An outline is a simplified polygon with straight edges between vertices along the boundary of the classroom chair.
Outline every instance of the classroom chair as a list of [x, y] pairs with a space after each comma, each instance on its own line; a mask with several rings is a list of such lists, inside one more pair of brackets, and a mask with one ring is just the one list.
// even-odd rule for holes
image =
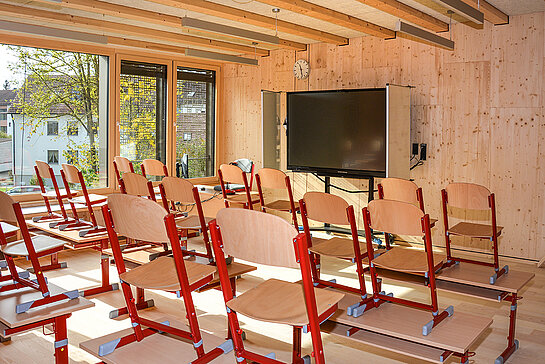
[[[41, 191], [41, 195], [44, 201], [48, 214], [44, 216], [38, 216], [33, 218], [33, 222], [39, 222], [52, 221], [50, 225], [51, 229], [59, 224], [66, 224], [76, 222], [73, 218], [68, 217], [64, 205], [63, 200], [68, 198], [67, 193], [65, 189], [59, 189], [53, 170], [46, 162], [37, 160], [34, 168]], [[52, 211], [49, 200], [56, 198], [61, 213], [59, 214]], [[46, 191], [44, 179], [50, 179], [53, 187], [53, 191]], [[73, 195], [74, 197], [77, 193], [76, 191]]]
[[[262, 168], [255, 176], [262, 211], [266, 213], [267, 209], [288, 212], [290, 212], [292, 216], [294, 226], [298, 229], [297, 216], [297, 211], [299, 211], [299, 203], [294, 201], [290, 178], [282, 171], [270, 168]], [[286, 189], [288, 194], [288, 200], [279, 199], [266, 203], [263, 188], [273, 190], [281, 190]]]
[[156, 201], [156, 197], [154, 188], [152, 182], [147, 179], [142, 175], [132, 172], [125, 172], [120, 180], [120, 185], [121, 193], [130, 195], [135, 196], [145, 197], [151, 200]]
[[[355, 318], [370, 309], [378, 307], [385, 302], [391, 302], [430, 311], [433, 317], [431, 321], [422, 326], [422, 335], [428, 335], [432, 330], [436, 326], [447, 317], [453, 314], [452, 306], [441, 312], [439, 311], [435, 278], [435, 272], [442, 266], [445, 256], [433, 252], [431, 233], [431, 227], [429, 215], [424, 213], [418, 206], [404, 202], [391, 200], [379, 199], [370, 202], [367, 207], [363, 208], [363, 217], [365, 230], [370, 273], [373, 290], [373, 301], [368, 301], [363, 304], [357, 304], [350, 308]], [[419, 302], [395, 297], [391, 294], [386, 294], [380, 290], [377, 268], [395, 271], [423, 274], [430, 290], [431, 304], [426, 304]], [[393, 234], [415, 236], [424, 236], [425, 250], [420, 250], [401, 247], [394, 247], [375, 258], [372, 240], [372, 233], [371, 229], [383, 232], [387, 234]]]
[[[367, 252], [365, 243], [360, 243], [357, 228], [353, 205], [352, 207], [342, 198], [338, 196], [322, 192], [307, 192], [299, 203], [301, 210], [301, 214], [304, 231], [308, 245], [313, 283], [317, 286], [331, 287], [355, 293], [365, 298], [367, 294], [365, 284], [363, 261], [367, 256]], [[338, 284], [334, 281], [325, 281], [320, 278], [320, 256], [327, 256], [350, 261], [356, 264], [356, 268], [359, 284], [359, 288], [352, 287]], [[323, 223], [347, 226], [350, 228], [351, 236], [347, 238], [335, 236], [330, 239], [324, 239], [315, 237], [311, 237], [309, 219], [315, 221]]]
[[[494, 268], [494, 272], [490, 277], [490, 284], [495, 284], [496, 280], [504, 274], [508, 273], [509, 267], [506, 265], [500, 269], [499, 263], [498, 242], [498, 238], [501, 234], [503, 227], [497, 225], [495, 199], [495, 195], [489, 191], [486, 187], [480, 185], [469, 183], [450, 183], [446, 188], [441, 191], [442, 195], [442, 205], [444, 224], [447, 259], [445, 266], [450, 266], [457, 263], [462, 262], [487, 266]], [[484, 262], [476, 260], [454, 257], [451, 250], [451, 235], [462, 236], [481, 239], [488, 239], [492, 242], [493, 259], [493, 263]], [[449, 207], [452, 207], [466, 210], [472, 210], [489, 211], [491, 219], [490, 224], [482, 224], [464, 221], [458, 223], [451, 227], [449, 225]]]
[[[78, 170], [75, 166], [68, 164], [62, 164], [61, 175], [73, 215], [76, 221], [72, 223], [57, 225], [60, 231], [75, 229], [79, 230], [79, 236], [84, 237], [91, 234], [105, 233], [105, 228], [98, 226], [93, 208], [102, 204], [106, 201], [106, 196], [95, 194], [89, 194], [86, 185], [82, 172]], [[86, 208], [91, 221], [85, 221], [79, 218], [76, 208], [76, 204], [82, 205]], [[82, 196], [77, 197], [69, 185], [80, 185]]]
[[[192, 292], [210, 282], [216, 270], [215, 267], [184, 260], [174, 215], [169, 213], [160, 205], [153, 201], [135, 196], [120, 194], [109, 195], [107, 202], [102, 208], [110, 241], [121, 283], [122, 290], [133, 330], [132, 334], [100, 346], [99, 351], [100, 356], [108, 355], [123, 346], [136, 341], [140, 342], [150, 335], [164, 333], [176, 336], [187, 342], [191, 342], [199, 363], [207, 363], [225, 352], [219, 347], [206, 352], [203, 344], [196, 313], [192, 298]], [[183, 301], [189, 328], [185, 330], [169, 326], [168, 322], [159, 322], [143, 318], [138, 313], [131, 288], [152, 289], [176, 293]], [[126, 269], [123, 258], [123, 253], [118, 238], [118, 234], [135, 240], [148, 241], [172, 245], [173, 257], [164, 256], [130, 270]]]
[[160, 161], [153, 159], [143, 159], [141, 166], [141, 170], [142, 174], [146, 179], [150, 176], [159, 177], [164, 177], [169, 176], [168, 170], [165, 164]]
[[119, 156], [115, 156], [114, 159], [113, 164], [116, 177], [119, 186], [121, 187], [120, 182], [122, 174], [123, 173], [131, 172], [134, 173], [134, 167], [132, 163], [127, 158]]
[[234, 165], [238, 167], [244, 172], [245, 172], [248, 177], [249, 174], [249, 184], [250, 190], [252, 189], [255, 169], [255, 165], [252, 160], [251, 160], [247, 158], [241, 158], [229, 163], [230, 165]]
[[[263, 321], [293, 326], [293, 344], [292, 363], [305, 363], [310, 361], [301, 357], [301, 331], [310, 332], [312, 337], [313, 355], [317, 364], [325, 363], [324, 354], [319, 324], [336, 312], [338, 303], [345, 294], [313, 287], [310, 264], [305, 234], [299, 234], [295, 227], [280, 217], [260, 212], [237, 208], [226, 208], [219, 211], [215, 220], [210, 223], [210, 231], [222, 290], [227, 310], [229, 326], [233, 338], [237, 362], [282, 363], [269, 356], [261, 355], [245, 348], [238, 318], [239, 314]], [[302, 283], [293, 283], [275, 279], [269, 279], [255, 287], [239, 295], [234, 297], [225, 262], [225, 254], [258, 264], [299, 269], [301, 273]]]
[[[0, 192], [0, 220], [4, 221], [0, 225], [0, 249], [3, 255], [10, 274], [1, 277], [0, 282], [12, 281], [12, 283], [0, 285], [0, 292], [10, 291], [27, 287], [40, 291], [43, 298], [32, 301], [18, 303], [15, 308], [16, 313], [23, 313], [33, 308], [68, 299], [74, 299], [79, 297], [78, 290], [56, 293], [50, 292], [39, 259], [59, 252], [64, 249], [64, 241], [44, 235], [30, 235], [20, 204], [4, 192]], [[14, 261], [14, 257], [24, 257], [29, 260], [37, 279], [30, 279], [29, 271], [18, 272]], [[7, 241], [12, 237], [20, 231], [23, 240]], [[19, 225], [18, 230], [14, 225]]]
[[[214, 218], [205, 217], [203, 211], [199, 193], [197, 188], [190, 181], [175, 177], [164, 177], [159, 186], [163, 205], [165, 209], [176, 217], [176, 227], [180, 230], [182, 239], [186, 242], [189, 230], [200, 230], [202, 234], [206, 249], [206, 253], [190, 251], [185, 251], [186, 254], [204, 257], [208, 259], [211, 264], [214, 260], [208, 234], [208, 223]], [[196, 215], [189, 215], [187, 214], [196, 208]]]
[[423, 198], [422, 189], [419, 187], [412, 181], [399, 178], [389, 177], [381, 180], [381, 181], [378, 185], [378, 190], [379, 198], [382, 199], [401, 201], [413, 204], [419, 207], [425, 213], [425, 207]]
[[[253, 210], [253, 204], [259, 202], [259, 199], [254, 192], [252, 194], [245, 172], [237, 166], [228, 164], [221, 164], [218, 173], [221, 188], [225, 204], [227, 208], [232, 204], [241, 204], [248, 209]], [[231, 189], [228, 184], [238, 184], [243, 186], [244, 194], [228, 194]]]

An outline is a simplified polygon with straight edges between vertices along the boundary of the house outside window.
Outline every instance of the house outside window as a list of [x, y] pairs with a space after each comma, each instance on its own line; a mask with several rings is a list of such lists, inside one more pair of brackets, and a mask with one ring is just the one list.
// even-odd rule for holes
[[59, 151], [57, 150], [48, 150], [47, 153], [47, 163], [51, 165], [54, 164], [59, 164]]
[[58, 121], [56, 120], [48, 120], [47, 125], [47, 135], [52, 135], [50, 136], [57, 135], [58, 135]]
[[70, 120], [72, 121], [68, 121], [67, 126], [67, 135], [70, 136], [77, 136], [79, 131], [78, 128], [78, 122], [74, 120]]

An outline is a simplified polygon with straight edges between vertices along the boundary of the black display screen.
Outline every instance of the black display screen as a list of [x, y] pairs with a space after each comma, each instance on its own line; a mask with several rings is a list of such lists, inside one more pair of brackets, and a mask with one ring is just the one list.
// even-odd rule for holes
[[287, 167], [291, 170], [308, 171], [330, 176], [341, 175], [370, 176], [384, 177], [386, 172], [386, 89], [364, 89], [354, 90], [303, 92], [292, 92], [287, 94], [288, 152]]

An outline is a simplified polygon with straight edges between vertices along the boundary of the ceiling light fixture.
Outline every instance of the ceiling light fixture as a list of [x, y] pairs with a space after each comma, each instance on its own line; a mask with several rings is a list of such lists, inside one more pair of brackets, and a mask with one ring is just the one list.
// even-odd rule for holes
[[183, 27], [217, 33], [226, 34], [240, 38], [248, 39], [260, 42], [278, 45], [279, 43], [279, 38], [275, 36], [272, 36], [260, 33], [238, 28], [215, 23], [210, 22], [188, 17], [183, 17], [181, 23]]
[[399, 19], [395, 27], [395, 31], [432, 43], [450, 50], [454, 50], [454, 41], [447, 39], [435, 34], [414, 26], [403, 22]]
[[0, 20], [0, 30], [24, 33], [45, 36], [75, 40], [96, 43], [103, 44], [107, 44], [107, 37], [102, 35], [94, 34], [58, 29], [35, 25]]
[[205, 59], [222, 61], [236, 63], [251, 65], [258, 65], [258, 60], [254, 59], [246, 58], [233, 55], [226, 54], [207, 51], [187, 48], [185, 50], [185, 56]]
[[434, 0], [438, 3], [453, 11], [467, 19], [475, 23], [480, 24], [484, 24], [484, 15], [480, 10], [476, 9], [464, 2], [460, 0]]

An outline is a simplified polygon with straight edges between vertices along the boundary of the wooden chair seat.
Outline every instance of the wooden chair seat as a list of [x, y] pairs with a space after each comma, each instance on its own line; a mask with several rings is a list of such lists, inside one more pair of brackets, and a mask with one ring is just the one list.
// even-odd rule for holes
[[[242, 203], [247, 203], [247, 197], [245, 193], [240, 193], [242, 194], [228, 195], [226, 199], [226, 200], [232, 203], [239, 203], [244, 204]], [[250, 195], [252, 203], [258, 203], [260, 202], [259, 197], [258, 195], [254, 193], [250, 193]]]
[[[386, 269], [405, 272], [424, 273], [428, 271], [426, 251], [422, 250], [410, 249], [398, 247], [394, 247], [383, 254], [373, 259], [373, 263], [377, 266]], [[434, 259], [434, 263], [436, 267], [440, 266], [446, 257], [444, 254], [434, 253], [433, 255]]]
[[[175, 265], [174, 258], [164, 256], [156, 259], [150, 262], [132, 269], [120, 275], [121, 279], [133, 286], [146, 289], [154, 289], [168, 291], [176, 291], [180, 290], [180, 285]], [[213, 266], [201, 264], [189, 261], [184, 261], [186, 267], [189, 283], [190, 285], [215, 273], [217, 269]]]
[[[291, 205], [289, 200], [277, 200], [269, 203], [265, 203], [264, 207], [270, 209], [284, 211], [291, 211]], [[299, 204], [298, 202], [294, 202], [295, 208], [297, 209], [299, 208]]]
[[[193, 216], [183, 217], [176, 219], [176, 226], [181, 229], [192, 229], [197, 230], [201, 229], [201, 226], [199, 216], [191, 215]], [[207, 224], [215, 218], [213, 218], [205, 217], [204, 219], [206, 224]]]
[[[107, 200], [107, 196], [95, 194], [90, 194], [88, 195], [90, 203], [93, 205], [104, 202]], [[84, 197], [85, 196], [78, 196], [80, 197], [73, 198], [68, 201], [75, 204], [79, 204], [86, 205], [86, 201]]]
[[[48, 191], [44, 193], [41, 193], [42, 196], [48, 198], [56, 198], [57, 196], [55, 191], [54, 190], [52, 191]], [[61, 198], [65, 198], [67, 197], [67, 193], [65, 189], [61, 189], [60, 188], [59, 193], [61, 196]], [[74, 191], [76, 192], [72, 192], [72, 196], [75, 196], [79, 195], [79, 191]]]
[[[294, 326], [301, 326], [309, 324], [306, 309], [303, 288], [301, 284], [282, 281], [275, 279], [270, 279], [234, 298], [227, 303], [228, 307], [233, 310], [248, 317], [267, 322], [284, 324]], [[344, 296], [344, 294], [319, 288], [315, 288], [315, 292], [318, 316], [322, 314], [332, 306], [339, 302]]]
[[[343, 238], [339, 237], [334, 237], [330, 239], [324, 239], [313, 237], [312, 240], [312, 247], [309, 248], [310, 251], [316, 254], [333, 257], [344, 259], [351, 259], [355, 257], [354, 250], [354, 245], [352, 239]], [[366, 243], [360, 241], [360, 251], [363, 252], [367, 251]]]
[[[473, 223], [465, 222], [461, 222], [448, 229], [449, 234], [465, 236], [477, 238], [492, 238], [492, 226], [490, 225]], [[498, 236], [502, 233], [503, 227], [497, 225], [497, 232]]]
[[[52, 237], [41, 235], [37, 235], [31, 237], [32, 242], [35, 250], [38, 254], [44, 251], [56, 248], [62, 248], [66, 242]], [[19, 240], [14, 242], [9, 243], [0, 249], [4, 254], [12, 256], [28, 256], [29, 254], [25, 244], [24, 240]]]
[[2, 228], [3, 233], [7, 235], [17, 231], [20, 229], [18, 227], [4, 222], [0, 222], [1, 230]]

